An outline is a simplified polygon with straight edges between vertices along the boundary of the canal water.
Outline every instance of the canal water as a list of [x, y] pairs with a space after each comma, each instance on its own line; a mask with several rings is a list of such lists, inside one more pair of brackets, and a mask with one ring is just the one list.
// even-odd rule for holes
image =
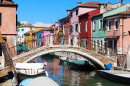
[[72, 70], [67, 67], [67, 64], [59, 64], [59, 59], [58, 57], [48, 56], [40, 56], [42, 57], [37, 57], [37, 63], [41, 63], [46, 62], [47, 64], [46, 68], [48, 72], [50, 78], [54, 80], [56, 82], [61, 86], [130, 86], [128, 85], [123, 84], [110, 81], [101, 77], [96, 74], [96, 71], [86, 71]]

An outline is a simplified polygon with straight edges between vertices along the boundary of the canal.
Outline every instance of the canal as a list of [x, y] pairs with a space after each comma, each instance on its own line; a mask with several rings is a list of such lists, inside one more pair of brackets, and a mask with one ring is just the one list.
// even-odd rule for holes
[[130, 86], [128, 85], [123, 84], [110, 81], [101, 77], [97, 75], [95, 70], [93, 71], [86, 71], [72, 70], [67, 67], [67, 64], [59, 64], [59, 58], [55, 56], [56, 57], [52, 56], [47, 56], [47, 55], [45, 56], [36, 57], [38, 58], [34, 61], [37, 61], [37, 63], [41, 63], [46, 62], [47, 64], [46, 68], [48, 72], [50, 78], [54, 80], [56, 82], [61, 86]]

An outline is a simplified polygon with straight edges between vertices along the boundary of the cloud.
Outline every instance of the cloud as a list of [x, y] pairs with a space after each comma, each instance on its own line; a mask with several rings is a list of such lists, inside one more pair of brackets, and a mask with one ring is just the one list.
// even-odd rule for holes
[[25, 21], [21, 21], [21, 24], [27, 24], [29, 22]]
[[35, 22], [37, 23], [32, 25], [34, 26], [39, 27], [49, 27], [53, 24], [47, 24], [40, 22]]

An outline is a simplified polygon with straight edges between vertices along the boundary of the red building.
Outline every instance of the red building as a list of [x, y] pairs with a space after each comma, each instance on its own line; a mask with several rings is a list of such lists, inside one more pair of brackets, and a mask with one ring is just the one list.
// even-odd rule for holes
[[100, 14], [100, 9], [96, 9], [98, 10], [91, 11], [81, 15], [79, 15], [79, 34], [82, 40], [81, 42], [83, 47], [88, 47], [86, 48], [91, 49], [91, 43], [90, 45], [91, 41], [91, 33], [92, 35], [91, 30], [92, 23], [91, 25], [92, 22], [91, 21], [92, 16], [98, 14]]

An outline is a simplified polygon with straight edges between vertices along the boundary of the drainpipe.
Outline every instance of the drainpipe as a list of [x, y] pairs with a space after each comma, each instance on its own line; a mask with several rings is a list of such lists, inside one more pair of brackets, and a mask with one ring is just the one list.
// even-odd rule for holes
[[122, 21], [122, 54], [124, 54], [124, 16], [123, 14]]

